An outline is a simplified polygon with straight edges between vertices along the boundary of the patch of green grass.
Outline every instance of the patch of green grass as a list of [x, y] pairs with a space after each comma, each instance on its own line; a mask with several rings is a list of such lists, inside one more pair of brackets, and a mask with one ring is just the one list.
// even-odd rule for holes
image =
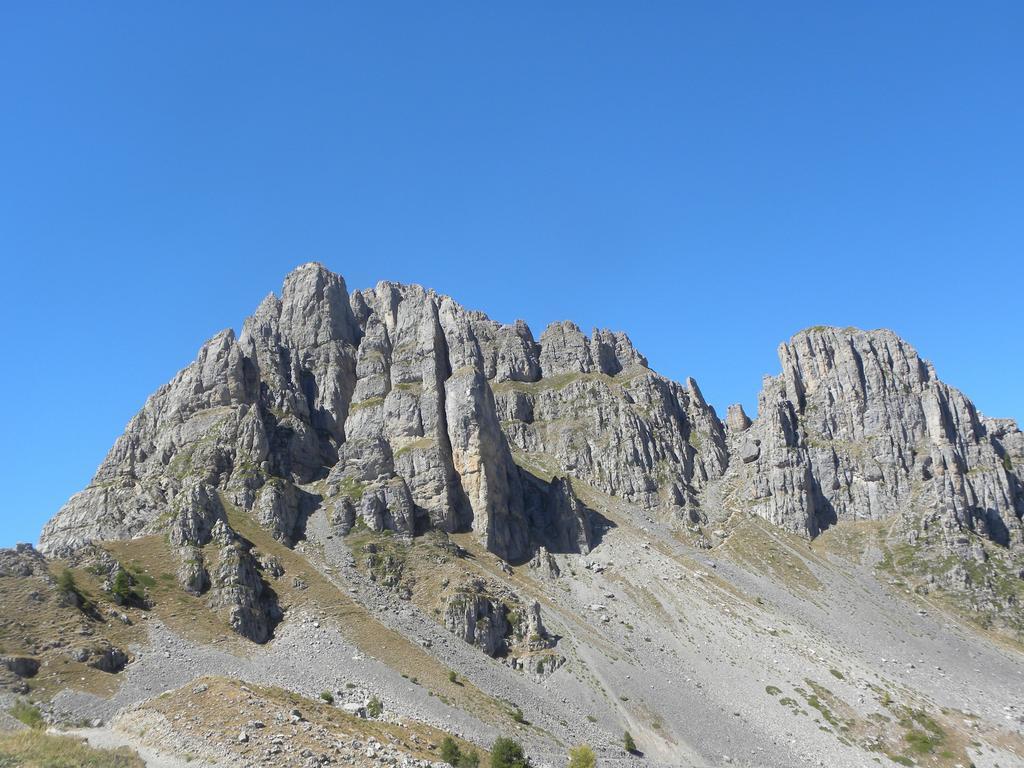
[[843, 727], [843, 723], [832, 711], [827, 702], [834, 699], [833, 694], [826, 688], [818, 684], [811, 680], [805, 680], [813, 693], [809, 695], [798, 689], [798, 690], [804, 697], [809, 705], [818, 711], [829, 725], [838, 728]]
[[344, 477], [340, 484], [340, 490], [342, 494], [347, 496], [357, 503], [362, 499], [367, 484], [351, 477]]
[[41, 714], [39, 709], [35, 706], [19, 700], [9, 709], [9, 714], [24, 724], [34, 729], [40, 729], [44, 728], [46, 724]]
[[393, 457], [396, 459], [409, 452], [416, 450], [423, 450], [429, 448], [435, 444], [434, 438], [424, 437], [409, 442], [403, 445], [393, 452]]
[[944, 744], [946, 736], [944, 731], [935, 720], [922, 710], [911, 710], [900, 719], [899, 724], [905, 729], [904, 740], [912, 753], [919, 755], [926, 755], [934, 753], [936, 749]]
[[834, 669], [830, 669], [830, 673], [834, 677], [840, 680], [845, 680], [845, 676], [842, 672], [838, 670], [833, 668]]
[[765, 689], [769, 695], [775, 696], [781, 693], [781, 689], [773, 685], [768, 685]]
[[349, 415], [363, 409], [369, 408], [383, 404], [384, 400], [382, 397], [375, 397], [356, 403], [349, 404]]

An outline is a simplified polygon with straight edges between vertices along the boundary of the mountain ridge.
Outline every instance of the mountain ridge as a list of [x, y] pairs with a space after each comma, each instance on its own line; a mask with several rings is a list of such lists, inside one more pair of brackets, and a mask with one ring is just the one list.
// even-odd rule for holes
[[[54, 718], [95, 713], [130, 727], [125, 707], [148, 706], [153, 684], [187, 699], [188, 681], [208, 673], [353, 702], [337, 676], [357, 674], [359, 696], [380, 695], [398, 717], [446, 728], [482, 747], [511, 726], [545, 761], [565, 743], [592, 742], [604, 760], [636, 761], [616, 747], [616, 730], [630, 730], [654, 764], [810, 766], [823, 754], [837, 765], [860, 765], [866, 749], [899, 762], [923, 755], [944, 768], [966, 763], [970, 738], [955, 712], [983, 712], [987, 747], [1007, 758], [1020, 735], [993, 720], [1021, 673], [1024, 587], [1024, 437], [1013, 421], [985, 417], [895, 333], [816, 326], [779, 345], [780, 374], [764, 377], [754, 420], [736, 404], [721, 419], [692, 377], [679, 384], [653, 371], [625, 333], [552, 322], [536, 340], [526, 322], [499, 323], [430, 289], [388, 282], [350, 293], [342, 277], [315, 263], [292, 271], [241, 326], [212, 335], [192, 362], [151, 395], [115, 443], [92, 479], [43, 529], [39, 553], [29, 548], [0, 551], [0, 592], [27, 606], [33, 594], [51, 602], [54, 626], [82, 626], [98, 638], [88, 649], [0, 625], [0, 652], [33, 660], [46, 680], [69, 663], [93, 686], [92, 659], [116, 659], [122, 685], [100, 677], [105, 699], [63, 680], [51, 703]], [[917, 661], [901, 672], [887, 670], [888, 643], [907, 648]], [[957, 682], [920, 679], [913, 670], [926, 662]], [[59, 591], [62, 568], [86, 587]], [[185, 744], [191, 736], [161, 719], [159, 728]], [[990, 701], [972, 698], [973, 681], [983, 679]], [[740, 743], [758, 759], [722, 755]], [[984, 671], [954, 660], [984, 657]], [[911, 748], [919, 738], [933, 739], [920, 755]]]
[[[309, 335], [295, 342], [307, 352], [337, 343], [345, 351], [325, 364], [333, 375], [321, 376], [333, 390], [313, 397], [332, 400], [319, 405], [310, 426], [327, 432], [340, 445], [344, 440], [339, 422], [349, 418], [348, 408], [354, 403], [357, 407], [390, 393], [391, 381], [383, 381], [383, 372], [373, 370], [372, 356], [382, 354], [378, 347], [391, 342], [378, 318], [399, 311], [392, 298], [408, 294], [446, 314], [449, 330], [440, 329], [439, 343], [447, 345], [450, 337], [456, 348], [444, 350], [443, 364], [463, 377], [467, 366], [479, 369], [491, 388], [512, 382], [534, 383], [548, 377], [599, 374], [614, 378], [626, 369], [637, 368], [686, 391], [686, 399], [701, 411], [696, 420], [704, 422], [705, 432], [722, 447], [725, 431], [714, 427], [723, 425], [714, 409], [706, 403], [695, 381], [689, 377], [684, 387], [649, 370], [646, 359], [636, 351], [626, 334], [597, 329], [587, 338], [574, 323], [566, 321], [550, 323], [536, 343], [528, 326], [520, 320], [508, 326], [490, 320], [481, 312], [467, 311], [448, 297], [422, 287], [382, 281], [372, 290], [347, 292], [344, 280], [314, 262], [295, 269], [286, 281], [281, 300], [270, 293], [244, 325], [238, 340], [231, 328], [218, 332], [204, 345], [196, 362], [178, 374], [178, 378], [199, 365], [199, 386], [215, 386], [216, 382], [204, 382], [203, 377], [217, 376], [216, 361], [224, 355], [237, 357], [229, 366], [243, 366], [243, 347], [253, 353], [244, 360], [256, 360], [260, 371], [281, 384], [279, 361], [260, 361], [259, 339], [268, 333], [266, 318]], [[919, 394], [926, 394], [928, 381], [941, 386], [941, 402], [928, 401], [932, 420], [926, 428], [950, 441], [961, 424], [944, 424], [951, 419], [959, 419], [961, 409], [973, 439], [982, 431], [999, 435], [993, 439], [1012, 442], [1011, 451], [1019, 452], [1020, 434], [1013, 421], [983, 418], [964, 395], [938, 381], [932, 365], [920, 359], [914, 349], [886, 329], [871, 331], [813, 326], [798, 332], [778, 347], [784, 385], [770, 396], [762, 387], [760, 412], [772, 419], [770, 398], [783, 399], [803, 414], [806, 386], [817, 387], [818, 375], [813, 368], [837, 354], [848, 356], [835, 371], [826, 370], [821, 374], [846, 377], [828, 397], [844, 399], [848, 390], [855, 398], [868, 398], [864, 380], [859, 389], [846, 368], [862, 366], [862, 353], [875, 354], [874, 343], [879, 343], [888, 360], [874, 362], [874, 384], [884, 389], [889, 379], [920, 390]], [[1019, 540], [1019, 514], [1023, 507], [1019, 478], [1007, 469], [1012, 478], [992, 512], [963, 521], [972, 529], [979, 523], [984, 534], [992, 526], [1000, 544], [1008, 544], [1011, 533]], [[227, 382], [228, 390], [218, 394], [219, 401], [254, 400], [254, 393], [244, 393], [245, 375], [239, 371]], [[291, 300], [289, 282], [294, 284], [300, 275], [312, 275], [312, 284], [304, 288], [316, 299], [308, 303]], [[365, 337], [374, 346], [363, 362], [365, 376], [359, 376], [354, 358]], [[721, 455], [709, 458], [712, 468], [703, 475], [721, 475], [725, 464], [737, 458]], [[769, 437], [778, 444], [782, 428], [781, 445], [788, 445], [794, 436], [785, 434], [786, 425], [780, 423]], [[500, 397], [504, 415], [515, 417], [518, 398]], [[397, 386], [422, 384], [422, 376], [399, 371], [398, 377], [409, 377], [409, 382], [398, 381]], [[819, 524], [806, 515], [802, 525], [813, 537]], [[530, 438], [517, 428], [512, 438], [524, 447]], [[960, 502], [960, 508], [977, 501], [962, 493], [950, 503]], [[857, 432], [850, 413], [844, 413], [846, 432]], [[43, 549], [49, 548], [53, 527], [48, 525], [43, 537]], [[376, 301], [393, 304], [375, 311], [366, 300]], [[894, 374], [892, 354], [901, 362], [902, 369]], [[942, 460], [963, 465], [963, 455]], [[475, 333], [491, 334], [482, 346]], [[946, 405], [950, 398], [957, 402], [953, 413]], [[363, 417], [352, 414], [357, 430]], [[805, 373], [800, 366], [806, 361], [813, 366]], [[1004, 447], [1000, 457], [1009, 456], [1012, 465], [1012, 454]], [[740, 410], [736, 417], [741, 423], [747, 416]], [[764, 424], [764, 416], [753, 420], [754, 425]], [[398, 317], [390, 317], [392, 334]], [[449, 378], [436, 376], [435, 386]], [[779, 377], [765, 377], [765, 386]], [[747, 443], [745, 449], [749, 457], [754, 449]], [[906, 429], [905, 424], [893, 424], [893, 428]], [[96, 477], [103, 477], [105, 461]], [[823, 425], [837, 415], [826, 416]], [[459, 322], [466, 330], [460, 335]], [[356, 386], [361, 386], [363, 391], [356, 394]]]

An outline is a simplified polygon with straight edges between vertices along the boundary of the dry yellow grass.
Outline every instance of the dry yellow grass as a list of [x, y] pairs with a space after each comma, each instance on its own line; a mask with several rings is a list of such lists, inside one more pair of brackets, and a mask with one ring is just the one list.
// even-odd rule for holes
[[[208, 607], [206, 596], [193, 596], [181, 589], [175, 574], [178, 565], [177, 556], [164, 535], [151, 535], [130, 540], [108, 542], [103, 545], [125, 567], [146, 579], [147, 595], [153, 604], [151, 613], [178, 634], [199, 643], [219, 643], [225, 649], [239, 655], [250, 652], [252, 645], [234, 633], [226, 621]], [[212, 559], [215, 547], [209, 546], [203, 554]]]
[[861, 520], [863, 521], [844, 521], [833, 525], [811, 542], [811, 550], [824, 555], [831, 554], [839, 556], [856, 563], [863, 563], [864, 557], [869, 548], [877, 544], [888, 522], [882, 521]]
[[759, 518], [745, 517], [732, 528], [726, 540], [716, 548], [716, 552], [772, 577], [777, 582], [785, 585], [795, 592], [807, 595], [821, 591], [822, 585], [809, 566], [808, 561], [820, 564], [820, 560], [809, 547], [807, 541], [776, 528]]
[[18, 766], [26, 768], [145, 768], [145, 764], [133, 751], [123, 748], [112, 750], [92, 748], [80, 739], [50, 734], [35, 730], [23, 730], [9, 733], [0, 732], [0, 766]]

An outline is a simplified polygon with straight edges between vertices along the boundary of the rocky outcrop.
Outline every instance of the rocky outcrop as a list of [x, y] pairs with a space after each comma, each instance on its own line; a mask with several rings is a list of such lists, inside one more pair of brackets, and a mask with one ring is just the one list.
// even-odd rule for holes
[[838, 520], [880, 519], [907, 514], [940, 531], [943, 538], [952, 542], [961, 531], [970, 531], [1005, 547], [1024, 546], [1024, 494], [1018, 470], [1024, 438], [1013, 422], [983, 418], [963, 394], [940, 381], [931, 365], [920, 359], [915, 350], [890, 331], [861, 331], [854, 329], [816, 328], [802, 332], [778, 348], [783, 374], [766, 380], [759, 400], [759, 417], [749, 429], [729, 429], [731, 451], [742, 478], [743, 497], [753, 511], [779, 525], [812, 536]]
[[129, 663], [130, 657], [126, 652], [104, 640], [73, 648], [68, 653], [69, 658], [74, 661], [85, 664], [98, 670], [113, 674], [121, 671]]
[[609, 495], [619, 496], [650, 510], [665, 509], [680, 517], [698, 515], [698, 493], [706, 483], [721, 476], [727, 462], [724, 429], [692, 379], [685, 388], [637, 365], [613, 376], [603, 373], [563, 374], [528, 385], [498, 386], [496, 394], [497, 407], [506, 433], [514, 449], [526, 457], [527, 463], [577, 477]]
[[479, 647], [483, 652], [492, 657], [502, 655], [507, 651], [506, 637], [511, 633], [506, 617], [506, 609], [504, 605], [496, 603], [483, 593], [466, 590], [458, 593], [450, 599], [444, 609], [443, 618], [444, 626], [451, 632], [466, 642]]
[[514, 649], [518, 651], [534, 651], [552, 648], [555, 644], [542, 623], [540, 604], [534, 601], [525, 606], [518, 596], [496, 584], [488, 584], [478, 579], [459, 586], [449, 595], [442, 611], [442, 622], [448, 630], [468, 643], [479, 647], [488, 655], [494, 657], [504, 656]]
[[38, 659], [29, 656], [9, 655], [2, 655], [0, 658], [0, 666], [19, 678], [33, 678], [38, 672], [40, 667], [40, 663]]
[[214, 537], [219, 547], [216, 562], [210, 573], [210, 596], [208, 601], [211, 608], [226, 611], [228, 624], [239, 634], [257, 643], [263, 643], [270, 639], [274, 628], [282, 617], [275, 594], [262, 575], [260, 561], [253, 555], [250, 544], [219, 522], [214, 531]]
[[31, 577], [38, 577], [48, 581], [52, 581], [45, 557], [29, 543], [19, 543], [13, 548], [6, 548], [0, 549], [0, 576], [24, 578]]

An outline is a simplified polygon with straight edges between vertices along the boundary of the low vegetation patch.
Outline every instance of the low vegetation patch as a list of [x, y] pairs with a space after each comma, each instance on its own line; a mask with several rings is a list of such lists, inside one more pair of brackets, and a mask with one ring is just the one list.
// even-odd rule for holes
[[23, 701], [19, 700], [8, 711], [13, 717], [27, 726], [34, 729], [40, 729], [44, 728], [46, 724], [39, 709], [35, 706]]
[[0, 733], [0, 766], [22, 766], [26, 768], [145, 768], [145, 764], [133, 751], [123, 748], [112, 750], [91, 748], [84, 741], [74, 738], [49, 734], [36, 730], [28, 730], [11, 733]]

